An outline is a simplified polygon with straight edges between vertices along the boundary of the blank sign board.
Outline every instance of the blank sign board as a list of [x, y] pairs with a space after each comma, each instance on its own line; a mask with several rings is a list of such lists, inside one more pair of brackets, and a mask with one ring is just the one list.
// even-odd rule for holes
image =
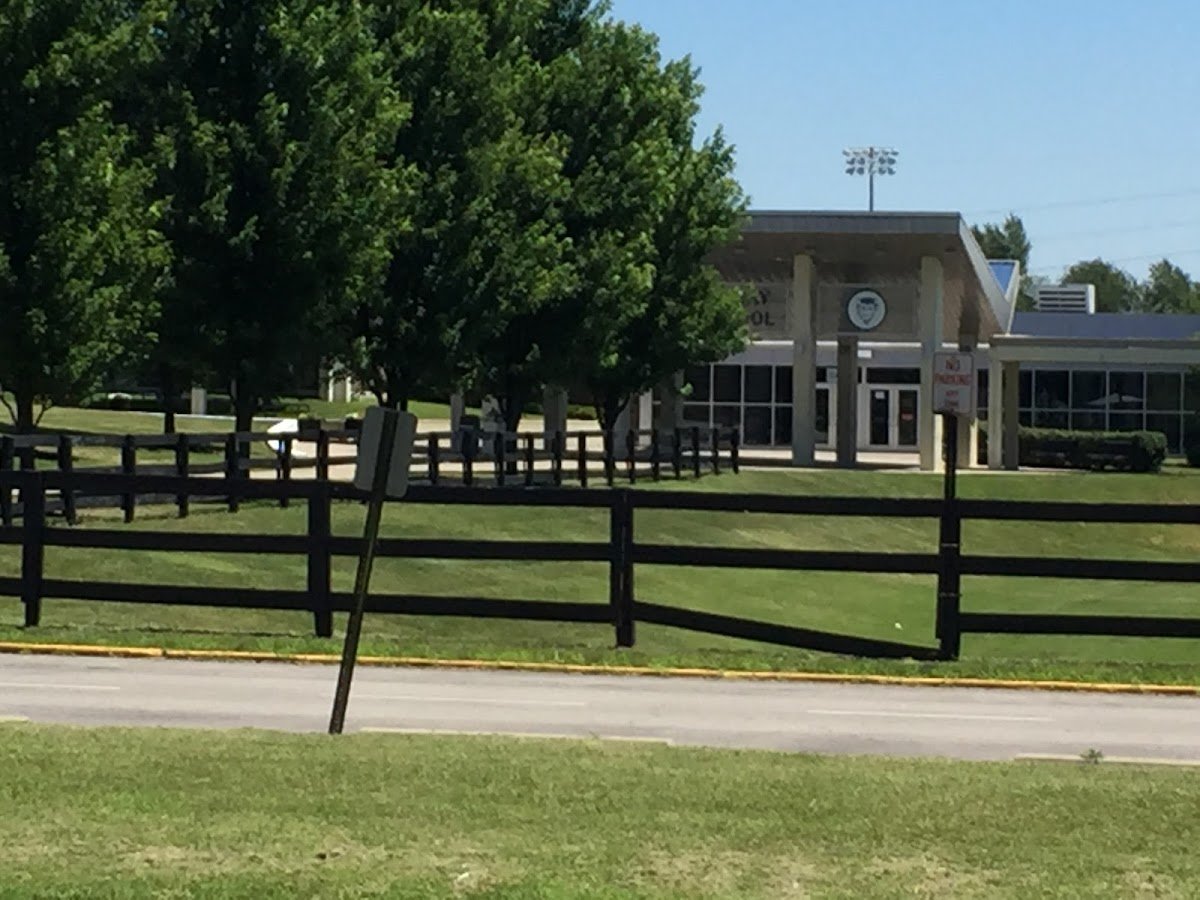
[[407, 490], [409, 470], [418, 419], [413, 414], [404, 411], [386, 410], [381, 407], [372, 407], [367, 410], [360, 432], [354, 484], [358, 489], [370, 491], [373, 485], [377, 463], [381, 451], [385, 415], [397, 415], [397, 422], [387, 480], [386, 495], [393, 498], [403, 497]]

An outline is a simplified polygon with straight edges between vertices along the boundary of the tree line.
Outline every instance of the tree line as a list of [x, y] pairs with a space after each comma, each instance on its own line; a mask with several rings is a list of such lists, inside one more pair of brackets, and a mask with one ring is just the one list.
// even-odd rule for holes
[[724, 135], [696, 133], [701, 86], [691, 60], [663, 60], [654, 34], [612, 19], [604, 3], [584, 0], [0, 0], [0, 395], [21, 432], [35, 428], [38, 407], [85, 397], [119, 370], [145, 373], [169, 405], [192, 383], [229, 384], [238, 428], [245, 429], [263, 404], [321, 366], [340, 365], [386, 405], [462, 390], [497, 396], [508, 427], [515, 428], [525, 405], [546, 385], [585, 391], [608, 426], [631, 399], [693, 362], [719, 361], [745, 340], [742, 296], [705, 263], [711, 250], [735, 236], [746, 206]]
[[[1078, 261], [1065, 269], [1058, 284], [1089, 283], [1095, 286], [1097, 312], [1143, 312], [1185, 314], [1200, 314], [1200, 284], [1181, 268], [1164, 257], [1150, 266], [1145, 280], [1140, 280], [1115, 264], [1100, 258]], [[1029, 257], [1032, 247], [1021, 217], [1011, 213], [1002, 223], [990, 223], [974, 227], [974, 234], [986, 256], [991, 259], [1011, 259], [1019, 261], [1024, 274], [1018, 309], [1033, 310], [1033, 289], [1039, 284], [1049, 284], [1051, 280], [1028, 272]]]

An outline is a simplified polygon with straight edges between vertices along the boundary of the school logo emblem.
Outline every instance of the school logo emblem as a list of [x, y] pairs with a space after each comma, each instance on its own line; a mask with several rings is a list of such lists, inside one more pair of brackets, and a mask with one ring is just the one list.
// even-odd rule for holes
[[883, 322], [887, 311], [886, 304], [882, 296], [874, 290], [865, 289], [855, 292], [850, 298], [847, 305], [847, 313], [849, 320], [854, 327], [862, 331], [872, 331]]

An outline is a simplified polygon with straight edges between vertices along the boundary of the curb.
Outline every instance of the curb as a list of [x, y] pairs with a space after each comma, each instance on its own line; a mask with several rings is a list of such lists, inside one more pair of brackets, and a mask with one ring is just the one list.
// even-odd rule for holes
[[[604, 675], [770, 682], [862, 684], [872, 685], [1020, 690], [1137, 695], [1200, 696], [1200, 685], [1129, 684], [1041, 680], [995, 679], [973, 677], [884, 675], [783, 671], [744, 671], [695, 668], [650, 667], [513, 661], [360, 656], [357, 663], [363, 666], [501, 671], [516, 671], [582, 675]], [[340, 656], [332, 654], [284, 654], [261, 651], [182, 649], [0, 641], [0, 654], [19, 654], [127, 658], [157, 658], [181, 660], [331, 665], [340, 663]]]

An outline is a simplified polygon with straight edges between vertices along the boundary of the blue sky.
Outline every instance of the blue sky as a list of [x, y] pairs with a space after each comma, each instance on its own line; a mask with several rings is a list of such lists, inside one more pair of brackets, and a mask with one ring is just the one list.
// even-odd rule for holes
[[613, 0], [614, 16], [642, 24], [659, 35], [665, 57], [692, 55], [707, 89], [700, 125], [708, 132], [720, 124], [738, 150], [738, 175], [755, 208], [838, 209], [866, 208], [867, 180], [843, 174], [841, 149], [852, 145], [883, 144], [900, 150], [897, 175], [877, 182], [877, 209], [962, 211], [972, 223], [1001, 219], [1009, 209], [1022, 216], [1033, 240], [1032, 270], [1053, 277], [1076, 259], [1103, 256], [1141, 277], [1149, 264], [1164, 254], [1200, 279], [1200, 3], [1195, 0], [1051, 0], [993, 3], [965, 0]]

